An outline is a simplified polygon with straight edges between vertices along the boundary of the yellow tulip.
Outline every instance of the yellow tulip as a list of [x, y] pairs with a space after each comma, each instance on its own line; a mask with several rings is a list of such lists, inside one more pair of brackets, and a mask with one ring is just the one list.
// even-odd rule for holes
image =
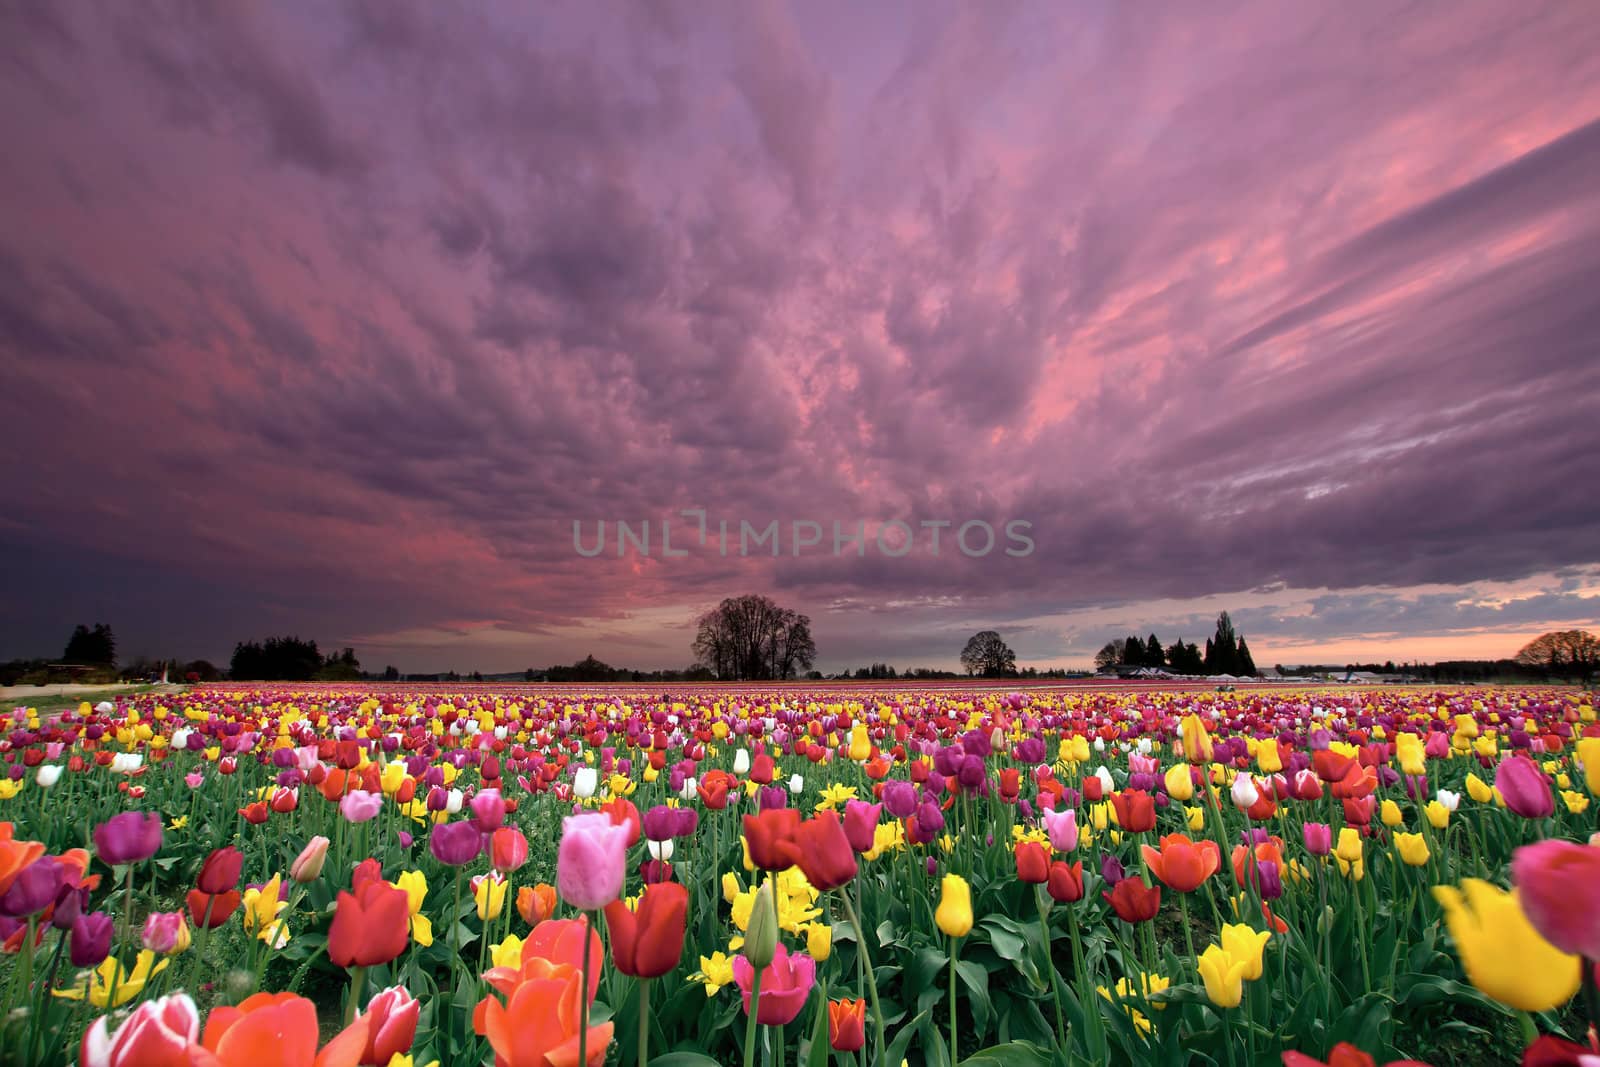
[[1194, 789], [1189, 764], [1175, 764], [1165, 773], [1164, 782], [1168, 795], [1175, 801], [1186, 802], [1194, 796]]
[[515, 970], [521, 967], [523, 940], [514, 934], [509, 934], [502, 942], [490, 946], [490, 953], [493, 966], [509, 968]]
[[1591, 794], [1600, 795], [1600, 737], [1582, 737], [1576, 741], [1576, 755], [1578, 762], [1582, 764], [1586, 786]]
[[1193, 833], [1198, 833], [1204, 830], [1205, 824], [1205, 815], [1203, 806], [1190, 806], [1185, 808], [1188, 828]]
[[481, 877], [473, 891], [478, 918], [485, 922], [497, 919], [502, 913], [509, 885], [509, 881], [494, 871]]
[[1562, 790], [1561, 796], [1568, 811], [1573, 814], [1581, 814], [1585, 812], [1590, 802], [1590, 798], [1583, 794], [1570, 790]]
[[1256, 761], [1261, 771], [1265, 774], [1274, 774], [1282, 770], [1283, 766], [1276, 739], [1272, 737], [1259, 741], [1256, 753]]
[[1264, 959], [1264, 947], [1271, 937], [1270, 931], [1257, 931], [1245, 924], [1225, 924], [1221, 929], [1219, 938], [1222, 948], [1235, 960], [1245, 964], [1243, 978], [1252, 981], [1259, 979], [1263, 973]]
[[1476, 803], [1488, 803], [1494, 799], [1494, 790], [1480, 779], [1475, 773], [1468, 773], [1466, 781], [1468, 794]]
[[[95, 1006], [103, 1009], [122, 1005], [138, 996], [152, 977], [169, 966], [169, 960], [165, 959], [155, 963], [155, 953], [147, 949], [138, 953], [134, 967], [130, 970], [122, 967], [115, 956], [109, 956], [91, 972], [85, 974], [77, 985], [52, 991], [53, 995], [64, 999], [79, 1000], [87, 999]], [[114, 1002], [112, 998], [113, 987], [115, 991]]]
[[1397, 803], [1390, 799], [1384, 799], [1380, 808], [1380, 818], [1384, 825], [1391, 827], [1402, 825], [1404, 821], [1403, 816]]
[[1530, 1012], [1548, 1011], [1567, 1003], [1580, 985], [1580, 958], [1562, 952], [1539, 936], [1521, 909], [1517, 891], [1508, 892], [1482, 880], [1468, 879], [1459, 888], [1438, 885], [1432, 891], [1444, 910], [1446, 922], [1467, 977], [1482, 993], [1515, 1009]]
[[832, 937], [830, 924], [813, 922], [805, 925], [807, 949], [808, 953], [819, 962], [827, 960], [831, 954], [831, 945]]
[[863, 724], [857, 723], [852, 727], [848, 752], [849, 759], [858, 763], [866, 762], [871, 756], [872, 746], [867, 727]]
[[1210, 762], [1213, 758], [1214, 747], [1206, 726], [1198, 714], [1190, 714], [1181, 721], [1180, 733], [1185, 759], [1191, 763]]
[[935, 916], [936, 923], [941, 931], [951, 938], [959, 938], [969, 933], [973, 925], [970, 887], [964, 878], [954, 873], [947, 873], [942, 880], [941, 895]]
[[1340, 829], [1335, 850], [1337, 857], [1347, 863], [1359, 863], [1363, 858], [1363, 842], [1359, 831], [1347, 826]]
[[1429, 823], [1434, 829], [1444, 830], [1448, 825], [1450, 817], [1450, 810], [1437, 800], [1429, 801], [1425, 813]]
[[1215, 1006], [1227, 1008], [1238, 1007], [1243, 995], [1243, 975], [1246, 968], [1246, 962], [1236, 960], [1224, 949], [1215, 944], [1207, 947], [1198, 960], [1198, 969], [1203, 981], [1207, 997]]
[[1430, 854], [1425, 838], [1419, 833], [1398, 832], [1394, 836], [1395, 846], [1405, 864], [1419, 868], [1428, 862]]

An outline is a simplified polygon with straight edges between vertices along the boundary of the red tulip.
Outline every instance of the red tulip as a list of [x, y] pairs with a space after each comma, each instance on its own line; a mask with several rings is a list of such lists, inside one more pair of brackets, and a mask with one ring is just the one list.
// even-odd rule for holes
[[522, 831], [514, 827], [502, 826], [494, 831], [491, 837], [490, 848], [491, 866], [505, 874], [521, 867], [527, 861], [529, 854], [529, 843]]
[[861, 999], [828, 1001], [829, 1044], [833, 1050], [843, 1052], [856, 1052], [863, 1048], [865, 1043], [865, 1001]]
[[1052, 898], [1058, 902], [1067, 903], [1075, 902], [1082, 899], [1085, 891], [1083, 882], [1082, 861], [1076, 861], [1070, 865], [1063, 861], [1055, 861], [1050, 864], [1047, 882], [1047, 890]]
[[811, 884], [820, 891], [837, 888], [850, 882], [859, 872], [854, 852], [837, 813], [833, 811], [824, 811], [801, 823], [793, 835], [793, 842], [798, 851], [797, 862]]
[[186, 897], [186, 903], [191, 917], [197, 928], [216, 928], [226, 922], [240, 905], [242, 900], [242, 894], [236, 890], [214, 895], [204, 893], [199, 890], [190, 890]]
[[1111, 892], [1102, 891], [1102, 895], [1120, 918], [1129, 923], [1153, 920], [1159, 909], [1161, 892], [1159, 887], [1149, 887], [1140, 877], [1127, 877], [1118, 882]]
[[733, 778], [726, 771], [713, 770], [706, 773], [698, 782], [696, 788], [703, 804], [710, 810], [724, 810], [728, 802], [728, 791]]
[[1142, 845], [1142, 854], [1152, 874], [1164, 884], [1175, 891], [1187, 893], [1195, 890], [1220, 868], [1220, 850], [1216, 842], [1208, 840], [1195, 842], [1182, 834], [1171, 834], [1162, 838], [1160, 850]]
[[1049, 873], [1049, 853], [1042, 844], [1032, 841], [1022, 841], [1015, 845], [1014, 852], [1017, 874], [1020, 881], [1030, 884], [1042, 884], [1048, 881]]
[[222, 894], [237, 888], [241, 875], [244, 856], [237, 848], [226, 846], [211, 852], [203, 863], [196, 885], [201, 892], [207, 894]]
[[640, 978], [660, 977], [676, 967], [682, 954], [689, 891], [679, 883], [659, 882], [645, 886], [636, 912], [618, 899], [605, 907], [606, 924], [611, 936], [612, 959], [618, 970], [625, 974]]
[[362, 885], [358, 895], [343, 891], [339, 893], [334, 918], [328, 930], [328, 955], [331, 962], [340, 967], [371, 966], [393, 960], [406, 949], [410, 919], [409, 898], [405, 891], [381, 882], [368, 882]]
[[243, 816], [247, 822], [256, 825], [264, 824], [270, 818], [270, 810], [267, 803], [263, 801], [256, 801], [239, 810], [239, 814]]
[[743, 815], [742, 820], [744, 837], [749, 849], [751, 861], [758, 868], [773, 871], [781, 871], [796, 865], [799, 860], [799, 847], [795, 839], [801, 820], [799, 811], [787, 808], [775, 808], [762, 811], [755, 815]]
[[1142, 790], [1124, 790], [1112, 794], [1111, 801], [1122, 829], [1129, 832], [1143, 832], [1153, 830], [1155, 825], [1153, 796]]

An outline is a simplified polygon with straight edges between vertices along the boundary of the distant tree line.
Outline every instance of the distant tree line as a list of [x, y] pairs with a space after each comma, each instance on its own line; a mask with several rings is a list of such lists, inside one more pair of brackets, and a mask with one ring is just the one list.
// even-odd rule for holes
[[230, 662], [229, 674], [235, 680], [284, 681], [328, 681], [357, 680], [364, 677], [353, 649], [348, 647], [324, 657], [314, 640], [301, 640], [296, 636], [268, 637], [265, 641], [238, 642]]
[[1095, 656], [1095, 668], [1154, 668], [1167, 670], [1177, 674], [1255, 676], [1258, 672], [1244, 636], [1236, 632], [1227, 611], [1218, 616], [1214, 635], [1206, 640], [1203, 651], [1192, 642], [1186, 643], [1181, 638], [1164, 647], [1154, 632], [1145, 640], [1134, 634], [1107, 642]]

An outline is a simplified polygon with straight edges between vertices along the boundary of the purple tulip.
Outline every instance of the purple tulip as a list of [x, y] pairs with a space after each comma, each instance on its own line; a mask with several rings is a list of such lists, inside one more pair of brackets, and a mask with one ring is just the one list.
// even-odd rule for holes
[[1108, 852], [1103, 854], [1101, 866], [1101, 875], [1106, 884], [1113, 888], [1126, 877], [1123, 866], [1116, 856]]
[[676, 809], [660, 804], [652, 807], [644, 813], [641, 820], [643, 834], [649, 841], [663, 841], [674, 837], [678, 822], [675, 812], [682, 809]]
[[62, 931], [70, 930], [89, 901], [89, 890], [74, 885], [68, 880], [63, 882], [57, 893], [52, 911], [51, 925]]
[[71, 964], [76, 967], [96, 967], [108, 957], [113, 933], [113, 919], [101, 911], [80, 916], [70, 932], [69, 953]]
[[470, 808], [473, 814], [473, 821], [481, 832], [490, 833], [499, 828], [504, 822], [506, 811], [506, 805], [499, 789], [486, 788], [478, 791], [470, 800]]
[[94, 828], [93, 837], [99, 858], [110, 866], [137, 863], [149, 858], [159, 851], [164, 836], [161, 815], [154, 812], [143, 813], [130, 811], [116, 815]]
[[1283, 888], [1279, 866], [1276, 861], [1268, 860], [1257, 861], [1256, 867], [1259, 890], [1263, 900], [1278, 899], [1283, 895]]
[[441, 862], [451, 866], [461, 866], [473, 861], [482, 851], [483, 835], [472, 823], [463, 821], [443, 824], [434, 827], [429, 838], [429, 849], [433, 856]]
[[916, 816], [918, 827], [924, 836], [931, 837], [939, 833], [945, 827], [945, 820], [942, 812], [938, 804], [930, 799], [921, 803], [917, 809]]
[[774, 785], [760, 787], [758, 798], [758, 811], [787, 808], [788, 798], [788, 792], [784, 787]]
[[41, 911], [55, 900], [66, 872], [62, 865], [53, 856], [44, 856], [27, 866], [17, 875], [4, 896], [0, 896], [0, 914], [16, 917], [26, 917]]
[[918, 800], [916, 787], [912, 782], [901, 780], [893, 780], [885, 783], [883, 793], [883, 802], [890, 815], [898, 819], [909, 817], [916, 811]]

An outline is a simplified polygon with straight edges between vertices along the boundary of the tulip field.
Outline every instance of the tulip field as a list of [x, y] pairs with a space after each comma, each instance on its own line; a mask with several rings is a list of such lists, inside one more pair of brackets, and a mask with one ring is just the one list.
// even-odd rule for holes
[[844, 687], [375, 687], [212, 686], [43, 712], [5, 705], [0, 794], [0, 1063], [257, 1067], [864, 1065], [1334, 1064], [1595, 1064], [1600, 946], [1599, 729], [1592, 695], [1576, 689], [1242, 688], [1237, 691]]

